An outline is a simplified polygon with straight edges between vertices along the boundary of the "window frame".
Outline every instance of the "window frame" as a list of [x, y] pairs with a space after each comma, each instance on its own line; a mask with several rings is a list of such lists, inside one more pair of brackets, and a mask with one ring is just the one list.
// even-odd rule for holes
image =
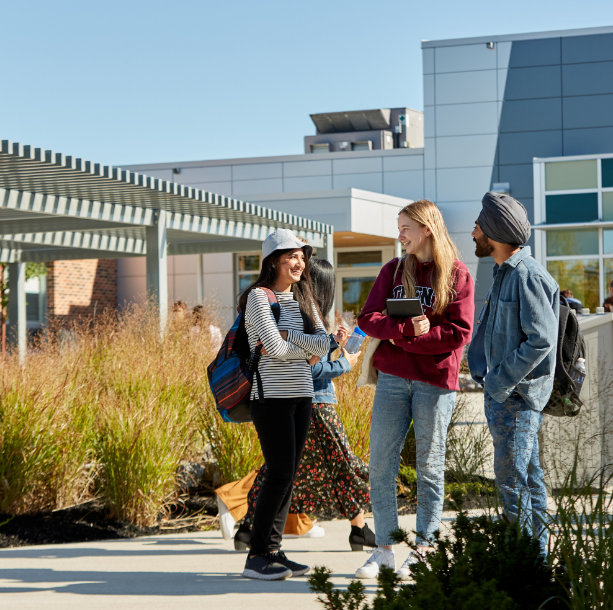
[[[613, 192], [613, 187], [602, 187], [602, 159], [613, 159], [613, 153], [603, 154], [534, 159], [534, 225], [546, 224], [548, 229], [535, 231], [535, 256], [547, 270], [549, 261], [578, 260], [598, 260], [599, 278], [599, 302], [602, 303], [608, 295], [604, 273], [604, 260], [613, 258], [613, 254], [604, 254], [604, 230], [613, 230], [613, 221], [603, 221], [603, 193]], [[598, 211], [598, 218], [590, 222], [564, 223], [548, 223], [546, 215], [546, 197], [552, 195], [586, 194], [584, 193], [597, 193]], [[555, 190], [547, 191], [546, 186], [545, 169], [547, 164], [552, 163], [578, 161], [587, 161], [596, 159], [597, 169], [597, 186], [593, 188]], [[563, 230], [572, 230], [575, 226], [576, 230], [587, 229], [598, 230], [598, 254], [548, 256], [547, 251], [547, 236], [550, 231]], [[556, 224], [560, 224], [559, 229], [554, 228]]]

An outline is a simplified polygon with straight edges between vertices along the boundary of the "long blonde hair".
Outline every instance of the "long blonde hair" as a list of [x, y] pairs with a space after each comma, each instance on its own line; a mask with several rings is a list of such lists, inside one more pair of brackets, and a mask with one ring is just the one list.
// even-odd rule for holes
[[[421, 225], [429, 228], [431, 233], [434, 264], [431, 274], [431, 286], [435, 294], [434, 313], [442, 314], [456, 297], [456, 291], [454, 287], [456, 266], [455, 262], [458, 258], [457, 248], [448, 233], [441, 212], [435, 204], [426, 199], [416, 201], [404, 207], [399, 214], [405, 214]], [[416, 295], [414, 273], [417, 261], [414, 255], [406, 255], [402, 280], [406, 297], [413, 299]]]

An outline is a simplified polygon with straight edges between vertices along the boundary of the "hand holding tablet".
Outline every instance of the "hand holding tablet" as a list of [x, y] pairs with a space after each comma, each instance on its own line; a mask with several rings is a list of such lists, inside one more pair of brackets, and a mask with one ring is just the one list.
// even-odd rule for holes
[[410, 318], [413, 324], [414, 336], [420, 336], [430, 331], [430, 323], [428, 319], [424, 314], [420, 300], [417, 298], [411, 298], [409, 299], [387, 299], [386, 303], [388, 315], [400, 318]]

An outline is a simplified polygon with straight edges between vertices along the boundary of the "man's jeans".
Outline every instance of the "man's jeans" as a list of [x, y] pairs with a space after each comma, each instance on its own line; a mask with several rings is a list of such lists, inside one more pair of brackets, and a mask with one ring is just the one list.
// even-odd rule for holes
[[514, 393], [503, 403], [499, 403], [486, 393], [484, 400], [486, 417], [494, 445], [494, 467], [496, 480], [505, 513], [510, 521], [516, 520], [521, 513], [521, 524], [538, 538], [543, 554], [547, 554], [548, 529], [544, 526], [547, 521], [547, 496], [542, 469], [539, 460], [538, 433], [543, 417], [542, 413], [530, 409], [519, 395]]
[[444, 498], [444, 469], [447, 431], [455, 404], [456, 392], [436, 387], [424, 382], [407, 380], [399, 377], [379, 372], [376, 392], [373, 407], [370, 441], [371, 450], [369, 467], [372, 504], [377, 544], [386, 546], [394, 544], [389, 534], [398, 527], [396, 478], [398, 474], [403, 445], [412, 420], [415, 428], [417, 462], [417, 544], [429, 544], [433, 533], [440, 529], [441, 517]]

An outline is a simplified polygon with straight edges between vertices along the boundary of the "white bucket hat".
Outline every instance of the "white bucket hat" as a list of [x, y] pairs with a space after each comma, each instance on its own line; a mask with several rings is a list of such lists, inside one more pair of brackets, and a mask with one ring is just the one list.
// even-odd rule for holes
[[312, 254], [313, 250], [312, 246], [301, 241], [298, 238], [292, 230], [280, 228], [268, 236], [262, 245], [262, 253], [264, 259], [277, 250], [303, 249], [307, 257], [310, 258]]

